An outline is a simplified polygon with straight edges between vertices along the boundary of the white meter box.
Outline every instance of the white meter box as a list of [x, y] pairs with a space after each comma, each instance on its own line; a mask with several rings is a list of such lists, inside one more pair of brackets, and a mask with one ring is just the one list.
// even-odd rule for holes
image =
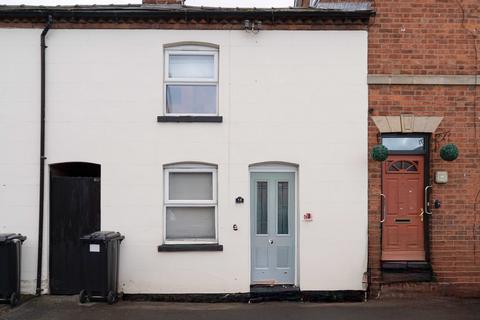
[[438, 184], [444, 184], [448, 182], [448, 172], [444, 171], [439, 171], [435, 172], [435, 182]]

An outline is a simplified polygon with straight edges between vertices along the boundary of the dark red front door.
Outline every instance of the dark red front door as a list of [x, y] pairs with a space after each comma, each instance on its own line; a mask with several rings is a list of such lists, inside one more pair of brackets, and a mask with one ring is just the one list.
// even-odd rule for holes
[[406, 155], [392, 155], [383, 163], [383, 193], [386, 199], [386, 205], [385, 207], [386, 217], [383, 223], [382, 240], [382, 260], [387, 261], [425, 261], [423, 217], [424, 193], [424, 160], [423, 156]]

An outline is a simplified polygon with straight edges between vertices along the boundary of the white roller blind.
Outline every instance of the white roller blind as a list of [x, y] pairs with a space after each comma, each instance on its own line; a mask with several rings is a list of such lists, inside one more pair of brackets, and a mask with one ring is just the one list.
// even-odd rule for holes
[[208, 79], [214, 79], [215, 77], [214, 55], [196, 55], [192, 54], [187, 55], [175, 54], [169, 54], [169, 78], [173, 79], [177, 78]]
[[216, 98], [217, 90], [216, 85], [169, 85], [166, 86], [166, 109], [167, 113], [182, 114], [216, 114]]
[[215, 239], [215, 207], [166, 207], [166, 239], [169, 240], [192, 239]]
[[212, 172], [170, 172], [169, 177], [169, 200], [213, 200], [213, 189]]

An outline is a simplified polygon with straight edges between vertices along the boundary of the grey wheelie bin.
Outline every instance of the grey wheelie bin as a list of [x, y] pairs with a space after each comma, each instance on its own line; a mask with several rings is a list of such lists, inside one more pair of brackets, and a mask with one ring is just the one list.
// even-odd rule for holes
[[12, 307], [16, 306], [19, 300], [20, 296], [21, 264], [21, 248], [22, 244], [26, 239], [26, 237], [20, 234], [8, 233], [1, 233], [0, 236], [0, 300], [9, 301]]
[[118, 301], [118, 284], [119, 254], [120, 244], [124, 237], [120, 233], [111, 231], [99, 231], [88, 235], [81, 237], [82, 247], [82, 258], [83, 262], [82, 275], [83, 290], [80, 293], [80, 302], [84, 303], [96, 298], [105, 299], [110, 305]]

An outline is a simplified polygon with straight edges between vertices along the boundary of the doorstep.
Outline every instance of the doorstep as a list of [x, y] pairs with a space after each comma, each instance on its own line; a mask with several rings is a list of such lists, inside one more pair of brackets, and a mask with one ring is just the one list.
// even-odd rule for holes
[[296, 286], [292, 285], [251, 285], [250, 290], [250, 302], [265, 301], [297, 301], [301, 300], [301, 295], [300, 288]]
[[381, 266], [382, 274], [382, 282], [386, 284], [390, 283], [405, 282], [429, 282], [433, 281], [433, 273], [432, 268], [430, 263], [423, 261], [390, 261], [386, 262], [384, 261]]
[[327, 291], [321, 290], [301, 291], [299, 287], [294, 285], [252, 285], [250, 291], [250, 298], [249, 302], [256, 303], [254, 302], [275, 301], [298, 301], [321, 302], [361, 302], [366, 301], [366, 291], [360, 290], [337, 290]]

